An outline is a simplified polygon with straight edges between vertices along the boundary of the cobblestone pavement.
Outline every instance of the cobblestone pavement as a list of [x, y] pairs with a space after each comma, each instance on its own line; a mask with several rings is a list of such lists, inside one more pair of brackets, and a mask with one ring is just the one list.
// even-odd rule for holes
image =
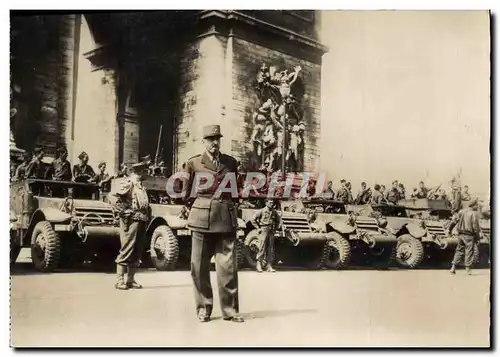
[[[456, 346], [489, 346], [490, 307], [489, 302], [490, 270], [475, 270], [473, 276], [467, 276], [462, 269], [454, 277], [445, 270], [395, 270], [385, 271], [363, 270], [331, 271], [281, 271], [274, 274], [260, 274], [250, 271], [240, 271], [240, 303], [242, 312], [247, 320], [243, 325], [222, 321], [217, 302], [213, 314], [214, 320], [202, 325], [196, 320], [190, 276], [188, 271], [165, 272], [147, 271], [140, 272], [137, 277], [145, 289], [133, 291], [118, 291], [113, 288], [115, 274], [94, 271], [62, 272], [51, 274], [38, 274], [22, 258], [12, 272], [11, 289], [12, 345], [16, 347], [31, 346], [169, 346]], [[213, 288], [217, 287], [215, 277], [212, 272]]]

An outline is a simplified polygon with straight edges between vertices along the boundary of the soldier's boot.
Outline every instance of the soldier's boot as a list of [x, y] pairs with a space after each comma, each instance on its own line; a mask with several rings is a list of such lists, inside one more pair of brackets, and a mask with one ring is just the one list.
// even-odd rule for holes
[[472, 275], [472, 269], [470, 267], [466, 267], [466, 272], [468, 275]]
[[268, 263], [266, 269], [267, 272], [271, 272], [272, 273], [277, 271], [272, 267], [270, 263]]
[[119, 290], [127, 290], [128, 288], [126, 283], [125, 282], [125, 277], [127, 267], [122, 265], [117, 264], [117, 281], [115, 285], [115, 288]]
[[257, 261], [256, 268], [257, 272], [262, 273], [263, 271], [261, 261]]
[[129, 289], [142, 289], [142, 285], [138, 284], [135, 280], [134, 277], [135, 279], [136, 268], [133, 266], [129, 265], [128, 268], [127, 275], [127, 279], [126, 284]]
[[452, 274], [455, 274], [456, 272], [456, 268], [455, 264], [452, 264], [452, 266], [450, 270], [451, 275]]

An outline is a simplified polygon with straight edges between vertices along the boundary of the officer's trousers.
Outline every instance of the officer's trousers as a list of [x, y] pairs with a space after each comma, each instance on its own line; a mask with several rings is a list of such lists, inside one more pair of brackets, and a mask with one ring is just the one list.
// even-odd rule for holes
[[465, 253], [465, 267], [471, 267], [473, 263], [474, 245], [475, 244], [474, 240], [474, 236], [466, 234], [458, 234], [458, 243], [452, 263], [454, 265], [458, 265], [464, 257]]
[[135, 221], [131, 220], [127, 222], [120, 218], [120, 238], [121, 248], [115, 262], [120, 265], [138, 267], [144, 248], [146, 228], [146, 222], [142, 221]]
[[192, 231], [191, 274], [193, 280], [194, 286], [196, 309], [198, 315], [210, 316], [213, 308], [213, 293], [210, 278], [211, 257], [215, 255], [216, 273], [221, 309], [223, 318], [228, 318], [235, 315], [239, 312], [238, 283], [238, 274], [236, 256], [236, 233], [205, 233]]
[[274, 232], [268, 227], [261, 227], [261, 233], [259, 238], [260, 244], [259, 250], [256, 256], [256, 260], [261, 262], [265, 262], [271, 265], [274, 259], [274, 248], [275, 242]]

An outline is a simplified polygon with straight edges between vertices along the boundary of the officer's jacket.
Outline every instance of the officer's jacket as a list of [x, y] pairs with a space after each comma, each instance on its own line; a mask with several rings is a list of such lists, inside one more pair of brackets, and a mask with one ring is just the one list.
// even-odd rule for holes
[[[234, 180], [228, 181], [234, 186], [233, 191], [238, 192], [236, 177], [237, 171], [237, 160], [231, 156], [220, 153], [219, 158], [219, 165], [217, 168], [209, 156], [205, 152], [188, 160], [185, 167], [185, 172], [189, 174], [189, 179], [183, 182], [183, 186], [186, 190], [185, 204], [191, 208], [188, 220], [188, 228], [194, 231], [210, 233], [227, 233], [236, 231], [237, 227], [237, 211], [236, 204], [238, 197], [231, 197], [231, 193], [225, 193], [221, 195], [219, 199], [213, 197], [219, 185], [228, 173], [234, 173]], [[214, 175], [214, 184], [209, 188], [195, 192], [192, 196], [192, 190], [196, 173], [208, 173]]]
[[151, 212], [147, 192], [140, 182], [130, 179], [126, 179], [121, 182], [116, 191], [112, 193], [117, 199], [112, 203], [115, 210], [120, 216], [134, 220], [141, 221], [149, 221]]

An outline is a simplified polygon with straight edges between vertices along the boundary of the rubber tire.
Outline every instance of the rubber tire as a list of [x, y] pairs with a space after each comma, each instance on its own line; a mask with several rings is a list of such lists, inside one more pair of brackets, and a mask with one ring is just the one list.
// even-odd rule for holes
[[[404, 268], [408, 268], [412, 269], [417, 267], [424, 261], [425, 255], [424, 248], [422, 242], [409, 234], [405, 234], [398, 237], [398, 241], [397, 246], [393, 249], [395, 249], [394, 255], [394, 259], [397, 265]], [[405, 260], [400, 257], [399, 250], [401, 244], [408, 243], [411, 248], [411, 255], [409, 259]]]
[[[335, 241], [336, 248], [329, 245], [328, 242], [325, 244], [324, 253], [323, 263], [326, 268], [338, 270], [348, 266], [350, 262], [351, 258], [351, 246], [348, 240], [338, 233], [336, 232], [331, 232], [327, 234], [332, 238], [328, 239]], [[337, 252], [337, 259], [331, 261], [331, 255], [334, 250], [338, 251]]]
[[[179, 254], [179, 245], [178, 240], [174, 233], [168, 226], [164, 225], [159, 225], [153, 232], [150, 243], [150, 255], [153, 265], [157, 270], [161, 271], [165, 271], [174, 270], [176, 266], [178, 260]], [[164, 239], [166, 243], [166, 255], [159, 257], [157, 256], [155, 248], [155, 243], [160, 236]]]
[[[40, 221], [35, 226], [32, 234], [31, 245], [31, 256], [35, 269], [41, 272], [50, 272], [58, 268], [60, 260], [61, 244], [60, 236], [54, 230], [49, 221]], [[41, 261], [38, 256], [37, 251], [39, 248], [35, 245], [36, 239], [40, 233], [44, 235], [46, 242], [46, 248], [44, 253], [44, 257]]]
[[255, 269], [257, 261], [256, 260], [256, 253], [251, 250], [250, 245], [251, 244], [252, 244], [254, 240], [258, 240], [259, 234], [258, 229], [253, 229], [255, 230], [250, 231], [245, 238], [244, 245], [244, 258], [246, 262], [246, 263], [250, 268]]

